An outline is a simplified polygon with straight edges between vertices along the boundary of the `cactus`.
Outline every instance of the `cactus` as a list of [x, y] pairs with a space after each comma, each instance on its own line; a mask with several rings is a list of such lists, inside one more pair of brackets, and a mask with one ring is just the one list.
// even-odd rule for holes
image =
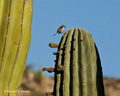
[[59, 45], [54, 43], [51, 43], [48, 45], [52, 48], [58, 48]]
[[31, 32], [32, 13], [32, 0], [0, 0], [0, 96], [16, 96], [18, 92], [18, 89], [21, 84], [23, 73], [26, 65], [26, 61], [29, 49], [30, 44]]
[[[47, 95], [53, 94], [55, 96], [104, 96], [104, 91], [103, 80], [101, 64], [98, 51], [96, 46], [91, 36], [88, 32], [83, 29], [79, 29], [75, 28], [76, 29], [71, 29], [66, 32], [62, 37], [62, 38], [58, 47], [58, 51], [56, 55], [56, 62], [54, 72], [55, 70], [55, 77], [54, 92], [52, 93], [47, 93]], [[45, 71], [49, 70], [50, 72], [49, 68]]]

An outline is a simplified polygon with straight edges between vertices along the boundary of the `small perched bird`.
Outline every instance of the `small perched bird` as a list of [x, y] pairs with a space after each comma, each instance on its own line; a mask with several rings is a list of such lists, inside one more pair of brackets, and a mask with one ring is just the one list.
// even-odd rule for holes
[[52, 36], [56, 36], [54, 35], [58, 34], [62, 33], [65, 27], [65, 25], [61, 25], [58, 29], [57, 32]]

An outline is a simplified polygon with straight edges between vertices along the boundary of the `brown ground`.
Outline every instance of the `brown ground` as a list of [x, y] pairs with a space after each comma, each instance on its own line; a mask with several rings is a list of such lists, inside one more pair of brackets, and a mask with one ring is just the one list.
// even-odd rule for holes
[[[41, 76], [42, 74], [40, 76], [40, 78], [36, 77], [37, 76], [33, 73], [35, 72], [30, 71], [26, 73], [25, 73], [23, 77], [22, 84], [20, 87], [18, 93], [19, 91], [18, 96], [45, 96], [44, 94], [47, 92], [52, 92], [53, 90], [54, 83], [54, 79], [52, 78], [48, 78], [44, 76]], [[105, 92], [106, 95], [104, 96], [120, 96], [120, 80], [119, 80], [112, 78], [104, 78], [104, 82]]]
[[114, 79], [116, 78], [113, 78], [109, 79], [111, 78], [107, 79], [109, 78], [104, 78], [104, 82], [105, 92], [106, 96], [120, 96], [120, 80]]

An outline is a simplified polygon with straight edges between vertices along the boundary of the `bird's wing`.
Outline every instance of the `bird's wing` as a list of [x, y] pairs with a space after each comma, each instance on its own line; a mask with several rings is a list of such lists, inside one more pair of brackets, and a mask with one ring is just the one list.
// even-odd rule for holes
[[63, 30], [62, 26], [58, 28], [57, 33], [61, 33]]

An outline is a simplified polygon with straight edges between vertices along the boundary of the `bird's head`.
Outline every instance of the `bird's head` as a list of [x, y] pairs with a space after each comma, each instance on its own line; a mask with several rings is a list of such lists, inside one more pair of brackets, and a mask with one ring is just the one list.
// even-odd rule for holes
[[60, 25], [65, 28], [67, 26], [64, 25]]

